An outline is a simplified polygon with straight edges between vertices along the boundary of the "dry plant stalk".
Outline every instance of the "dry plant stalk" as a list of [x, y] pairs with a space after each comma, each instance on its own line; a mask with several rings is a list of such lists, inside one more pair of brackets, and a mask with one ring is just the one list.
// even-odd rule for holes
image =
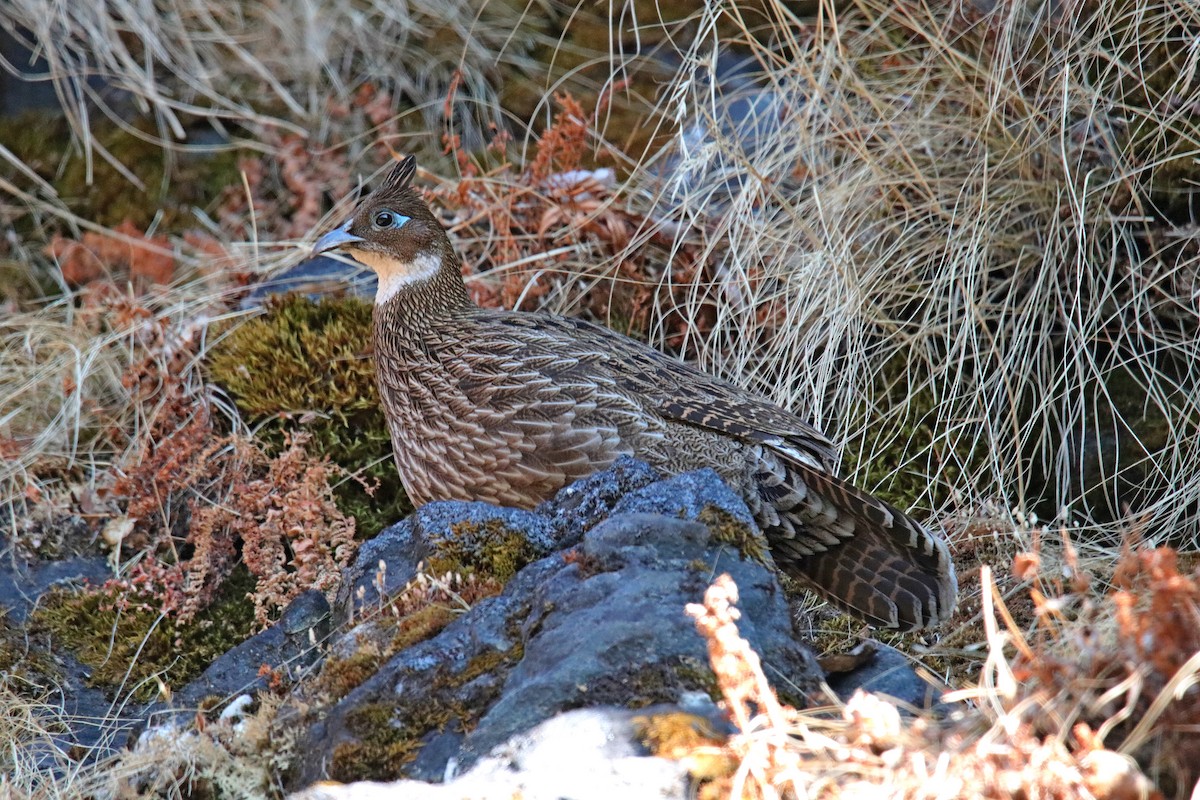
[[[694, 619], [697, 629], [706, 640], [710, 662], [723, 696], [726, 711], [731, 715], [739, 733], [729, 740], [728, 746], [740, 759], [740, 766], [733, 780], [734, 796], [773, 798], [782, 796], [775, 788], [775, 776], [795, 768], [797, 755], [789, 745], [788, 729], [795, 718], [794, 711], [781, 705], [762, 670], [759, 657], [738, 631], [736, 621], [741, 616], [736, 607], [738, 593], [736, 585], [728, 574], [721, 574], [706, 591], [703, 604], [688, 604], [685, 612]], [[748, 788], [752, 794], [743, 794]]]
[[[739, 730], [726, 747], [741, 763], [732, 781], [704, 786], [700, 796], [838, 798], [1023, 797], [1056, 800], [1089, 797], [1111, 800], [1144, 800], [1163, 797], [1126, 754], [1104, 748], [1104, 729], [1097, 733], [1082, 721], [1069, 731], [1051, 727], [1071, 717], [1068, 708], [1079, 708], [1078, 697], [1044, 691], [1037, 678], [1026, 673], [1019, 654], [1014, 665], [1005, 650], [1012, 636], [1024, 648], [1032, 647], [1010, 628], [1012, 619], [987, 578], [989, 634], [989, 660], [1000, 681], [984, 676], [977, 688], [945, 696], [948, 703], [973, 698], [980, 704], [940, 718], [927, 711], [905, 718], [892, 702], [860, 690], [833, 715], [828, 707], [799, 711], [779, 705], [762, 672], [757, 656], [737, 633], [736, 587], [722, 575], [706, 593], [704, 604], [687, 607], [707, 643], [711, 662], [728, 710]], [[1047, 665], [1047, 674], [1074, 675], [1082, 684], [1096, 688], [1096, 678], [1062, 662]], [[1009, 680], [1015, 674], [1027, 684]]]
[[[314, 588], [328, 594], [335, 590], [357, 547], [354, 540], [355, 522], [337, 510], [330, 485], [338, 470], [325, 459], [313, 459], [305, 449], [302, 435], [289, 439], [283, 452], [271, 459], [253, 440], [237, 436], [215, 436], [205, 416], [199, 416], [148, 448], [148, 457], [120, 479], [119, 488], [140, 487], [144, 493], [133, 495], [128, 507], [131, 514], [151, 509], [173, 509], [177, 524], [159, 510], [135, 519], [151, 557], [137, 563], [127, 578], [109, 582], [108, 589], [125, 588], [120, 603], [146, 602], [186, 623], [209, 606], [238, 555], [257, 580], [251, 597], [258, 626], [267, 627], [273, 615], [306, 590]], [[171, 543], [177, 528], [183, 530], [182, 543]], [[167, 560], [171, 552], [188, 554], [177, 560]]]

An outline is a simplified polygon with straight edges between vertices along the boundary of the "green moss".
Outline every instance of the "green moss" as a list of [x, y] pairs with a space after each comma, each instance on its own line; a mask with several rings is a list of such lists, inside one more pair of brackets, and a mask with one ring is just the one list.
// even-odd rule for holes
[[401, 775], [404, 767], [414, 759], [421, 746], [408, 728], [396, 721], [396, 709], [388, 703], [378, 703], [357, 708], [348, 715], [346, 727], [356, 737], [356, 741], [341, 743], [334, 749], [330, 766], [330, 778], [348, 783], [357, 780], [394, 778]]
[[181, 625], [151, 609], [118, 610], [113, 606], [119, 598], [116, 591], [90, 589], [82, 592], [51, 591], [31, 619], [31, 625], [50, 634], [56, 645], [67, 649], [92, 670], [89, 685], [112, 691], [135, 689], [134, 698], [150, 701], [158, 692], [155, 676], [175, 689], [198, 676], [216, 658], [244, 640], [254, 629], [254, 609], [246, 595], [254, 588], [254, 577], [241, 565], [227, 578], [215, 602], [190, 624]]
[[19, 627], [9, 620], [9, 611], [0, 607], [0, 673], [7, 673], [11, 671], [26, 658], [28, 647], [23, 641]]
[[34, 274], [34, 270], [26, 263], [9, 259], [0, 259], [0, 301], [10, 301], [21, 304], [54, 294], [56, 287], [52, 278], [46, 274]]
[[374, 650], [364, 648], [345, 658], [331, 656], [324, 661], [320, 674], [313, 683], [311, 688], [314, 695], [321, 697], [322, 702], [336, 703], [367, 680], [377, 672], [384, 660], [384, 655]]
[[708, 527], [712, 538], [716, 541], [732, 545], [742, 557], [766, 565], [768, 546], [766, 540], [757, 528], [747, 524], [718, 506], [711, 504], [702, 509], [697, 519]]
[[444, 680], [446, 686], [458, 686], [469, 682], [482, 675], [491, 673], [505, 666], [514, 664], [522, 659], [524, 654], [524, 644], [518, 640], [516, 644], [507, 650], [491, 650], [470, 660], [467, 665], [461, 672], [447, 676]]
[[390, 644], [390, 652], [394, 653], [431, 638], [437, 634], [455, 619], [456, 615], [452, 609], [436, 604], [430, 604], [396, 620], [396, 632]]
[[356, 737], [356, 741], [343, 743], [335, 748], [330, 769], [331, 778], [341, 781], [394, 779], [404, 776], [407, 765], [414, 760], [430, 734], [454, 727], [464, 731], [472, 730], [494, 701], [502, 682], [497, 680], [494, 687], [467, 705], [455, 690], [483, 675], [491, 673], [519, 660], [524, 649], [518, 645], [506, 651], [489, 651], [472, 659], [461, 672], [437, 675], [428, 693], [391, 702], [368, 704], [351, 712], [346, 718], [346, 729]]
[[434, 575], [449, 572], [464, 574], [474, 573], [495, 579], [504, 584], [538, 555], [524, 533], [507, 528], [500, 520], [490, 520], [483, 524], [462, 522], [452, 525], [449, 536], [432, 538], [431, 542], [434, 552], [427, 561]]
[[[181, 229], [193, 223], [193, 207], [210, 207], [225, 186], [238, 184], [238, 152], [230, 151], [206, 155], [171, 156], [148, 138], [125, 130], [104, 119], [94, 120], [91, 129], [95, 142], [109, 152], [113, 158], [142, 183], [140, 188], [97, 152], [91, 160], [92, 181], [88, 182], [88, 163], [81, 145], [73, 136], [64, 116], [41, 111], [29, 111], [0, 121], [0, 138], [19, 160], [55, 188], [57, 194], [77, 215], [110, 228], [129, 218], [142, 230], [157, 218], [159, 230]], [[0, 174], [26, 190], [36, 191], [34, 184], [0, 158]], [[132, 121], [133, 128], [148, 136], [157, 136], [152, 120], [144, 118]]]
[[28, 625], [12, 620], [8, 610], [0, 608], [0, 683], [17, 694], [36, 699], [44, 698], [47, 686], [61, 686], [64, 680], [62, 662], [53, 652], [52, 643], [46, 635], [39, 635], [29, 629]]
[[[724, 747], [728, 737], [714, 728], [711, 721], [701, 716], [684, 712], [673, 711], [634, 717], [632, 721], [636, 737], [651, 754], [662, 758], [687, 759], [689, 775], [697, 784], [732, 777], [740, 762], [731, 750]], [[730, 793], [727, 787], [722, 793], [698, 792], [696, 797], [728, 797]]]
[[[209, 364], [211, 377], [232, 395], [242, 413], [275, 450], [281, 448], [285, 432], [300, 429], [310, 434], [309, 452], [326, 457], [357, 479], [343, 481], [334, 491], [339, 510], [356, 520], [359, 538], [369, 538], [412, 511], [393, 463], [390, 438], [375, 384], [373, 362], [368, 355], [371, 332], [371, 305], [354, 298], [330, 299], [315, 303], [299, 295], [273, 301], [264, 315], [237, 326], [214, 348]], [[373, 496], [367, 487], [375, 487]]]

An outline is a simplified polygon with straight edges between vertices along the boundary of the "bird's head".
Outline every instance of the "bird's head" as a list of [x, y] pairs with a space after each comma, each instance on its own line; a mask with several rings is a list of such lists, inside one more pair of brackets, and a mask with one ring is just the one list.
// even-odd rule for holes
[[[409, 155], [395, 165], [378, 188], [361, 201], [349, 220], [320, 238], [313, 247], [313, 255], [341, 250], [377, 273], [379, 284], [376, 302], [381, 305], [405, 288], [425, 284], [449, 269], [457, 264], [454, 253], [444, 229], [422, 198], [410, 185], [416, 170], [415, 158]], [[452, 269], [460, 284], [462, 274], [456, 269]]]

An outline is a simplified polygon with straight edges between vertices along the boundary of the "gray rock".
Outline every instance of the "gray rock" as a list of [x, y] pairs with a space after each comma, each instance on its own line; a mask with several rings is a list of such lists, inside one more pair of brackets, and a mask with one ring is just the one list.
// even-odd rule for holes
[[347, 257], [336, 258], [320, 255], [305, 260], [258, 284], [240, 303], [240, 307], [245, 310], [262, 307], [270, 296], [292, 293], [302, 293], [315, 300], [326, 296], [347, 294], [369, 298], [374, 295], [377, 287], [377, 278], [374, 272]]
[[575, 546], [586, 531], [610, 515], [617, 504], [624, 496], [659, 480], [659, 474], [646, 463], [623, 455], [610, 468], [582, 479], [560, 490], [554, 498], [538, 506], [534, 511], [549, 520], [559, 547]]
[[8, 558], [0, 558], [0, 609], [7, 611], [7, 619], [10, 624], [22, 623], [37, 600], [51, 588], [66, 584], [101, 583], [112, 575], [111, 568], [102, 556], [74, 556], [58, 561], [39, 561], [28, 563], [15, 563]]
[[[408, 775], [439, 777], [452, 761], [467, 768], [496, 747], [571, 709], [595, 706], [645, 707], [715, 691], [704, 642], [683, 610], [687, 603], [700, 601], [713, 576], [728, 571], [742, 594], [740, 629], [772, 671], [793, 687], [788, 701], [803, 704], [807, 693], [816, 691], [820, 671], [808, 650], [794, 637], [787, 600], [769, 566], [739, 554], [729, 539], [729, 527], [739, 528], [746, 539], [758, 536], [745, 505], [710, 469], [656, 482], [646, 465], [624, 460], [611, 470], [577, 484], [533, 512], [512, 512], [476, 503], [442, 503], [420, 510], [410, 522], [388, 530], [389, 541], [363, 549], [346, 601], [352, 608], [360, 586], [366, 596], [379, 557], [405, 563], [403, 570], [388, 566], [386, 582], [398, 588], [400, 573], [414, 569], [431, 531], [444, 531], [457, 521], [502, 519], [505, 525], [525, 525], [538, 544], [578, 541], [577, 547], [539, 559], [518, 572], [499, 595], [479, 602], [434, 637], [397, 653], [311, 725], [303, 739], [294, 788], [331, 776], [342, 780], [379, 775], [379, 771], [362, 771], [365, 758], [415, 741], [420, 747], [415, 756], [395, 766]], [[343, 655], [362, 645], [367, 623], [332, 644]]]
[[249, 703], [252, 696], [268, 687], [268, 677], [259, 673], [264, 665], [293, 683], [318, 661], [321, 654], [319, 644], [328, 637], [331, 629], [329, 603], [320, 591], [312, 589], [293, 599], [274, 626], [251, 637], [220, 656], [198, 677], [176, 692], [169, 703], [154, 702], [139, 713], [143, 720], [129, 730], [135, 742], [150, 740], [162, 735], [176, 735], [190, 726], [197, 710], [207, 698], [233, 701]]
[[770, 172], [764, 177], [747, 168], [749, 164], [800, 164], [812, 159], [813, 153], [787, 131], [799, 124], [812, 129], [824, 114], [820, 107], [810, 108], [810, 87], [803, 81], [781, 84], [765, 80], [762, 73], [741, 63], [723, 72], [718, 69], [711, 103], [706, 103], [663, 149], [654, 172], [654, 187], [663, 192], [657, 214], [665, 217], [702, 218], [721, 213], [747, 191], [758, 193], [765, 187], [776, 187], [783, 196], [797, 193], [803, 184], [785, 173]]
[[[71, 556], [58, 561], [23, 561], [7, 552], [0, 560], [0, 651], [23, 654], [11, 668], [23, 677], [12, 686], [28, 685], [36, 691], [48, 693], [46, 702], [57, 707], [60, 720], [70, 720], [69, 727], [46, 723], [44, 736], [23, 742], [25, 762], [51, 773], [66, 767], [62, 755], [76, 748], [100, 758], [124, 745], [136, 708], [119, 715], [114, 713], [114, 703], [103, 690], [89, 685], [92, 670], [56, 644], [48, 635], [26, 627], [29, 616], [42, 596], [52, 588], [102, 582], [111, 576], [111, 568], [102, 556]], [[57, 520], [60, 525], [77, 528], [87, 535], [87, 527], [78, 518]]]
[[850, 671], [830, 674], [826, 677], [827, 684], [843, 701], [847, 701], [858, 689], [884, 695], [919, 709], [933, 708], [938, 704], [946, 687], [936, 687], [920, 677], [912, 667], [909, 657], [902, 652], [885, 644], [873, 640], [867, 643], [873, 652], [863, 663]]
[[627, 492], [612, 508], [610, 514], [662, 513], [687, 519], [698, 519], [708, 510], [714, 508], [721, 510], [748, 526], [754, 526], [755, 522], [744, 501], [709, 468], [704, 468], [650, 484]]
[[314, 663], [318, 656], [317, 644], [326, 638], [330, 631], [330, 607], [322, 593], [314, 589], [301, 594], [289, 604], [276, 624], [241, 643], [218, 658], [202, 674], [175, 693], [172, 704], [184, 708], [194, 708], [206, 697], [228, 698], [238, 694], [259, 691], [267, 686], [267, 679], [259, 674], [263, 665], [296, 677]]
[[[612, 517], [585, 535], [581, 548], [584, 562], [563, 567], [537, 586], [522, 630], [526, 635], [523, 657], [508, 675], [501, 696], [464, 741], [464, 754], [483, 753], [515, 733], [569, 708], [599, 704], [677, 702], [686, 692], [713, 689], [705, 644], [683, 610], [688, 603], [700, 601], [716, 571], [729, 572], [740, 588], [745, 612], [739, 630], [772, 667], [804, 684], [819, 673], [807, 650], [791, 637], [788, 604], [773, 575], [763, 565], [725, 553], [704, 524], [655, 514], [639, 513]], [[589, 562], [599, 572], [588, 574]]]

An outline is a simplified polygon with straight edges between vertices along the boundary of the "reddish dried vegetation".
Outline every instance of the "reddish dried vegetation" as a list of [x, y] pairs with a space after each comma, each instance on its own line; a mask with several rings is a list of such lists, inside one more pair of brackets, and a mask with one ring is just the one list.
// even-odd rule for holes
[[151, 283], [164, 284], [170, 282], [175, 272], [175, 258], [170, 240], [163, 236], [148, 236], [127, 219], [112, 229], [116, 236], [86, 230], [79, 241], [55, 234], [45, 249], [45, 253], [56, 260], [60, 266], [64, 279], [70, 286], [81, 286], [106, 275], [112, 276], [126, 274], [138, 284]]
[[[302, 437], [293, 438], [279, 455], [271, 458], [250, 438], [220, 432], [212, 417], [212, 400], [190, 367], [197, 354], [194, 341], [168, 343], [164, 336], [166, 321], [159, 317], [148, 323], [149, 339], [143, 357], [123, 377], [146, 422], [129, 449], [127, 457], [115, 467], [108, 497], [120, 504], [133, 529], [120, 545], [146, 554], [122, 581], [141, 602], [148, 602], [186, 622], [210, 603], [239, 555], [258, 581], [252, 597], [258, 623], [265, 626], [274, 613], [307, 588], [332, 591], [354, 551], [354, 521], [343, 516], [334, 504], [330, 482], [338, 476], [336, 467], [307, 455]], [[138, 309], [131, 306], [122, 313], [137, 314]]]
[[[534, 156], [523, 169], [506, 161], [485, 175], [459, 148], [456, 138], [447, 138], [447, 151], [456, 157], [461, 177], [428, 192], [430, 202], [456, 212], [450, 229], [457, 237], [472, 298], [483, 306], [537, 310], [551, 301], [637, 334], [650, 330], [656, 309], [677, 309], [706, 270], [697, 244], [677, 244], [617, 192], [615, 170], [591, 168], [589, 156], [594, 121], [569, 94], [555, 97], [559, 109], [550, 127], [539, 138]], [[692, 321], [671, 313], [667, 318], [667, 344], [679, 347]], [[492, 147], [502, 153], [508, 141], [499, 135]]]
[[[698, 796], [776, 798], [788, 796], [917, 798], [933, 796], [1127, 799], [1185, 797], [1195, 781], [1200, 742], [1195, 730], [1200, 711], [1200, 571], [1180, 572], [1177, 554], [1169, 548], [1124, 552], [1114, 578], [1115, 588], [1102, 597], [1088, 597], [1089, 581], [1068, 550], [1066, 567], [1031, 590], [1038, 615], [1035, 633], [1027, 638], [999, 604], [987, 570], [984, 577], [990, 656], [979, 687], [955, 693], [957, 700], [975, 700], [947, 718], [902, 717], [893, 703], [859, 692], [835, 716], [827, 709], [800, 711], [780, 704], [767, 684], [757, 658], [737, 632], [736, 587], [724, 576], [706, 593], [705, 604], [688, 607], [706, 641], [726, 710], [740, 731], [719, 748], [710, 741], [676, 749], [669, 740], [655, 747], [659, 754], [696, 764], [720, 764], [713, 751], [732, 756], [725, 767], [704, 773]], [[1034, 553], [1019, 556], [1016, 567], [1024, 575], [1034, 577], [1041, 559]], [[1008, 630], [1004, 634], [996, 621], [998, 614]]]
[[343, 150], [313, 151], [309, 142], [294, 134], [267, 129], [261, 136], [275, 155], [269, 158], [257, 155], [243, 157], [237, 162], [245, 183], [227, 187], [221, 195], [216, 216], [222, 229], [234, 239], [278, 241], [301, 240], [317, 227], [326, 209], [329, 197], [343, 197], [351, 190], [350, 169]]
[[1084, 752], [1106, 746], [1135, 757], [1168, 794], [1178, 794], [1200, 779], [1200, 688], [1195, 684], [1200, 673], [1200, 570], [1180, 571], [1177, 551], [1165, 547], [1153, 549], [1126, 548], [1118, 563], [1111, 592], [1097, 601], [1083, 594], [1087, 582], [1068, 552], [1069, 573], [1077, 577], [1069, 594], [1057, 579], [1046, 596], [1036, 589], [1032, 592], [1038, 616], [1038, 628], [1028, 643], [1018, 639], [1018, 653], [1012, 673], [1032, 703], [1054, 711], [1050, 719], [1065, 719], [1068, 710], [1080, 720], [1071, 727], [1074, 739]]

